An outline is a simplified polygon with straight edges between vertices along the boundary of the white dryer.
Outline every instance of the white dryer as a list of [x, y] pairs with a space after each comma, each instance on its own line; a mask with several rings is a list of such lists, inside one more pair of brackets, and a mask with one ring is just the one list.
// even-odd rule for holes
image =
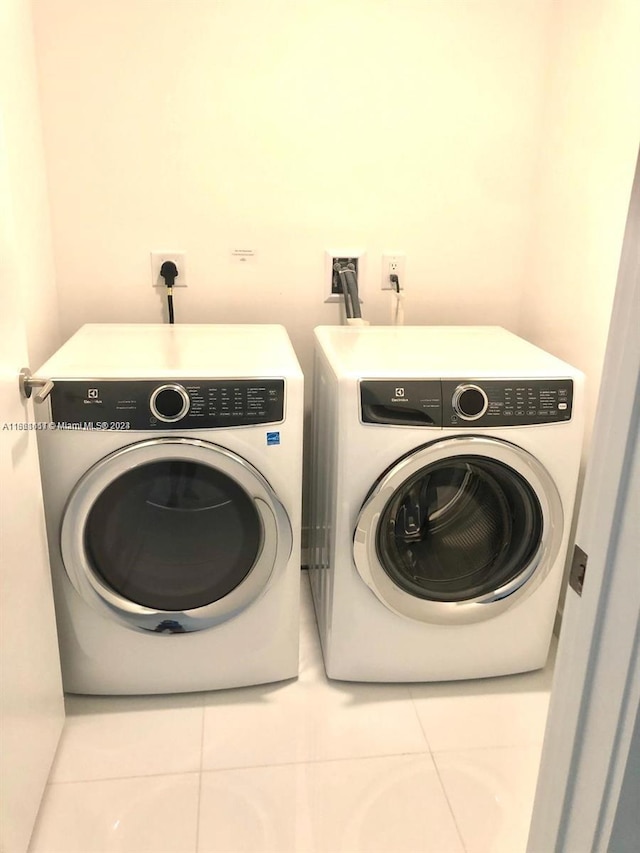
[[288, 336], [281, 326], [149, 325], [86, 325], [37, 371], [38, 378], [53, 380], [53, 389], [39, 411], [39, 448], [64, 685], [67, 692], [95, 694], [141, 694], [203, 690], [269, 682], [294, 677], [298, 671], [298, 654], [303, 378]]
[[475, 678], [532, 670], [546, 664], [566, 558], [579, 468], [583, 428], [583, 377], [580, 372], [503, 329], [495, 327], [321, 327], [316, 330], [310, 550], [310, 577], [327, 674], [334, 679], [373, 681], [424, 681]]

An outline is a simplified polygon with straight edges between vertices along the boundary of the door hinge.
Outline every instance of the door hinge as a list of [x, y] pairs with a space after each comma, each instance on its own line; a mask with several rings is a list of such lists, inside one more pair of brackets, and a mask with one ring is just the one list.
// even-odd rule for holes
[[574, 550], [570, 573], [569, 581], [571, 588], [581, 597], [585, 578], [588, 556], [576, 543]]

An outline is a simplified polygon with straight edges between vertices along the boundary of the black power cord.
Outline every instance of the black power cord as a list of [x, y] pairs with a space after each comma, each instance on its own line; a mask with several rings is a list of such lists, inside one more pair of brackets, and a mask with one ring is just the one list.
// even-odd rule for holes
[[174, 324], [173, 289], [175, 280], [179, 274], [177, 267], [173, 261], [164, 261], [160, 269], [160, 276], [164, 279], [167, 290], [167, 296], [169, 320], [169, 324]]
[[395, 292], [396, 298], [396, 302], [395, 311], [393, 319], [393, 325], [402, 325], [404, 321], [404, 312], [401, 303], [402, 298], [401, 293], [401, 289], [398, 274], [392, 273], [389, 277], [392, 286]]

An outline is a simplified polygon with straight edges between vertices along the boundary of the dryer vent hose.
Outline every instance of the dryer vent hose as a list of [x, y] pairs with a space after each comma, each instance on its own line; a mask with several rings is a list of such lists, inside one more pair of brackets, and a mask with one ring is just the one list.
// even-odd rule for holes
[[344, 297], [345, 310], [348, 321], [352, 319], [362, 320], [360, 305], [356, 272], [353, 264], [349, 263], [346, 267], [334, 266], [339, 275]]

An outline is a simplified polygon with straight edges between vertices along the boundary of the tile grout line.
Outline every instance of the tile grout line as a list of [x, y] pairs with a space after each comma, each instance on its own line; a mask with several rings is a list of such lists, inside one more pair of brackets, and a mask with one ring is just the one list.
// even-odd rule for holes
[[463, 851], [468, 851], [451, 802], [445, 786], [443, 782], [437, 762], [428, 737], [418, 711], [418, 709], [410, 688], [408, 689], [409, 697], [428, 748], [428, 753], [435, 771], [457, 833], [459, 839], [462, 846]]
[[441, 776], [439, 767], [434, 754], [431, 752], [431, 759], [435, 770], [444, 796], [446, 801], [459, 838], [464, 851], [467, 851], [467, 847], [464, 840], [456, 815], [449, 797], [448, 793]]
[[236, 772], [240, 771], [263, 770], [278, 767], [291, 767], [321, 764], [332, 764], [353, 761], [367, 761], [399, 757], [423, 757], [431, 754], [429, 748], [417, 751], [401, 751], [387, 752], [365, 755], [355, 755], [327, 758], [307, 758], [297, 761], [270, 762], [263, 764], [237, 765], [230, 765], [222, 767], [207, 768], [202, 772], [213, 773], [223, 773], [229, 771]]
[[307, 765], [326, 764], [353, 761], [363, 761], [399, 757], [418, 757], [432, 754], [427, 748], [417, 751], [385, 752], [366, 755], [351, 755], [328, 758], [308, 758], [298, 761], [269, 762], [264, 764], [234, 765], [206, 768], [204, 766], [204, 757], [201, 752], [200, 767], [189, 769], [160, 771], [152, 773], [135, 773], [130, 775], [104, 776], [89, 778], [66, 779], [47, 782], [48, 786], [61, 785], [86, 784], [134, 779], [149, 779], [164, 777], [211, 773], [217, 773], [259, 770], [263, 770], [276, 767], [291, 767]]
[[189, 770], [175, 770], [146, 774], [140, 774], [113, 776], [109, 776], [93, 778], [82, 778], [70, 780], [63, 780], [47, 782], [47, 787], [52, 787], [74, 785], [87, 785], [98, 784], [106, 782], [116, 782], [134, 780], [154, 779], [168, 777], [191, 776], [199, 773], [199, 769], [193, 769]]
[[327, 758], [307, 758], [297, 761], [270, 762], [262, 764], [242, 764], [205, 768], [202, 752], [198, 768], [178, 770], [168, 770], [151, 773], [136, 773], [124, 775], [54, 780], [48, 781], [47, 786], [82, 784], [88, 784], [112, 781], [123, 781], [131, 779], [151, 779], [155, 778], [210, 773], [216, 773], [261, 770], [277, 767], [286, 767], [321, 764], [332, 764], [353, 761], [368, 761], [398, 757], [417, 757], [445, 755], [452, 753], [465, 752], [504, 751], [516, 749], [542, 749], [540, 741], [524, 743], [495, 745], [467, 746], [462, 749], [455, 747], [433, 750], [428, 747], [420, 750], [408, 750], [361, 755], [350, 755]]
[[431, 751], [434, 756], [442, 754], [444, 755], [452, 753], [490, 751], [521, 749], [542, 749], [543, 740], [532, 740], [523, 742], [500, 744], [466, 745], [462, 747], [458, 746], [449, 746], [435, 749]]
[[419, 714], [417, 706], [413, 696], [411, 692], [411, 687], [408, 687], [407, 691], [409, 699], [424, 739], [427, 746], [427, 752], [432, 755], [432, 750], [430, 742]]
[[203, 697], [202, 710], [200, 746], [200, 761], [198, 777], [199, 778], [198, 793], [196, 816], [196, 823], [195, 844], [194, 853], [198, 853], [199, 849], [201, 817], [203, 780], [204, 746], [205, 722], [206, 709]]
[[47, 782], [47, 787], [78, 784], [89, 784], [113, 781], [123, 781], [131, 779], [151, 779], [155, 778], [210, 773], [238, 772], [256, 770], [264, 770], [276, 767], [289, 767], [320, 764], [332, 764], [353, 761], [368, 761], [398, 757], [431, 757], [435, 760], [436, 756], [460, 752], [476, 752], [521, 749], [541, 749], [540, 742], [488, 746], [466, 747], [462, 750], [456, 747], [432, 750], [428, 747], [422, 750], [416, 751], [384, 752], [366, 755], [356, 755], [326, 758], [309, 758], [299, 761], [269, 762], [264, 764], [234, 765], [204, 768], [204, 757], [202, 751], [199, 768], [161, 771], [152, 773], [136, 773], [129, 775], [105, 776], [90, 778], [66, 779]]

